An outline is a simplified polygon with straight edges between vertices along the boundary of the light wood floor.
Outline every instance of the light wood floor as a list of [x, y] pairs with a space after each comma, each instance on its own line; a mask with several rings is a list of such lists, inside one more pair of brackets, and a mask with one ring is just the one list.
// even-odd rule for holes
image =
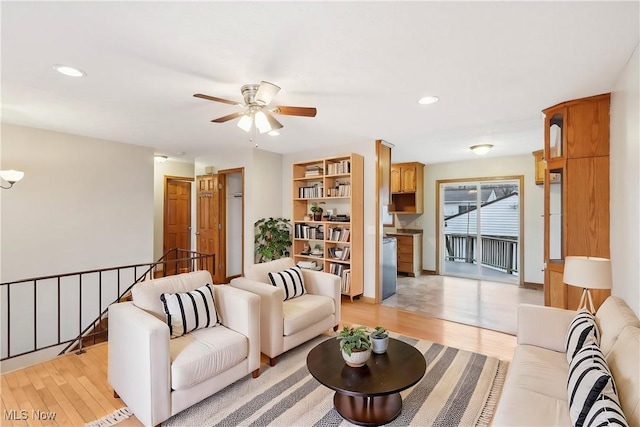
[[[0, 426], [43, 426], [47, 425], [80, 426], [109, 414], [126, 405], [121, 400], [113, 397], [113, 392], [107, 382], [107, 342], [86, 349], [87, 353], [80, 355], [68, 354], [43, 363], [1, 375], [1, 389], [2, 415], [0, 419]], [[510, 361], [516, 344], [516, 338], [512, 335], [427, 317], [421, 314], [384, 306], [377, 306], [358, 301], [352, 302], [344, 298], [342, 308], [343, 324], [382, 325], [394, 332], [496, 357]], [[142, 425], [134, 416], [118, 425], [124, 427]], [[55, 414], [55, 420], [38, 420], [37, 414]], [[25, 415], [24, 420], [14, 420]], [[12, 412], [15, 416], [9, 419]], [[269, 363], [264, 359], [263, 364]]]

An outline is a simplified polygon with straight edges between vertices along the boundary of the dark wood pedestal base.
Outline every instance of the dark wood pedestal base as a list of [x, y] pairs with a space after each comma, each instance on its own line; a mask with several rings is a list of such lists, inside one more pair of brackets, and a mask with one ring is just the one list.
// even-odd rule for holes
[[363, 396], [351, 396], [336, 392], [334, 396], [334, 405], [339, 414], [345, 419], [357, 425], [370, 426], [377, 426], [389, 423], [393, 420], [401, 413], [402, 407], [402, 400], [399, 393], [381, 396], [373, 396], [369, 397]]

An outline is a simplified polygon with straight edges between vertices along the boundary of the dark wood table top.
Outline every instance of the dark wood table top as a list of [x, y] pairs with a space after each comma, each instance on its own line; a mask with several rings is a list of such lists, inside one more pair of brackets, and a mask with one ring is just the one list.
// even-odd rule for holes
[[390, 338], [387, 352], [379, 355], [373, 353], [364, 366], [357, 368], [349, 367], [342, 358], [338, 339], [329, 339], [313, 348], [307, 356], [307, 365], [312, 376], [325, 386], [346, 395], [357, 396], [381, 396], [399, 392], [417, 383], [424, 375], [426, 368], [426, 362], [423, 354], [411, 345], [399, 340]]

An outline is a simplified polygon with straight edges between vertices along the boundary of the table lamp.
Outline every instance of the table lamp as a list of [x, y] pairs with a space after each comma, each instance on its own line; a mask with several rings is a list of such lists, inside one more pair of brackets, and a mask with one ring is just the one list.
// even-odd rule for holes
[[604, 258], [581, 256], [568, 256], [565, 258], [563, 282], [569, 285], [583, 288], [578, 310], [584, 308], [588, 309], [591, 313], [595, 313], [594, 307], [590, 291], [592, 289], [611, 289], [612, 284], [611, 269], [611, 264], [609, 259]]

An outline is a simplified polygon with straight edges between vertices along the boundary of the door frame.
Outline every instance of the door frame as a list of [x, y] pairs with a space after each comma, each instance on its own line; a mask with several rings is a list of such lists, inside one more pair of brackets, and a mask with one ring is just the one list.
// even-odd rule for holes
[[[189, 241], [187, 250], [192, 250], [193, 241], [192, 237], [193, 225], [192, 211], [193, 207], [193, 182], [196, 180], [192, 177], [168, 175], [164, 175], [163, 178], [163, 226], [162, 239], [163, 255], [169, 248], [165, 247], [167, 228], [167, 211], [168, 205], [167, 201], [168, 197], [168, 186], [170, 181], [190, 182], [189, 201], [188, 205], [189, 207]], [[165, 273], [165, 266], [163, 263], [162, 269]]]
[[240, 275], [226, 276], [226, 261], [227, 251], [226, 226], [227, 222], [226, 213], [226, 200], [224, 210], [221, 214], [220, 218], [222, 219], [224, 226], [223, 228], [224, 232], [222, 236], [221, 248], [224, 252], [225, 261], [224, 264], [225, 281], [228, 283], [231, 279], [241, 276], [244, 272], [244, 254], [245, 244], [244, 240], [245, 232], [245, 180], [244, 167], [237, 167], [239, 168], [224, 169], [217, 172], [218, 175], [225, 175], [225, 185], [227, 184], [226, 175], [228, 175], [240, 173], [241, 177], [241, 190], [242, 194], [241, 215], [241, 261], [242, 271]]
[[524, 193], [524, 175], [511, 175], [509, 176], [475, 177], [452, 179], [436, 180], [435, 184], [436, 196], [435, 237], [436, 235], [436, 274], [441, 275], [441, 255], [440, 251], [441, 241], [441, 235], [440, 231], [441, 225], [440, 211], [441, 213], [440, 198], [440, 188], [441, 184], [472, 182], [486, 182], [504, 180], [519, 181], [519, 236], [519, 247], [518, 254], [520, 262], [520, 267], [518, 281], [518, 286], [524, 286], [525, 265], [524, 258], [524, 248], [525, 244], [524, 223], [525, 200]]

